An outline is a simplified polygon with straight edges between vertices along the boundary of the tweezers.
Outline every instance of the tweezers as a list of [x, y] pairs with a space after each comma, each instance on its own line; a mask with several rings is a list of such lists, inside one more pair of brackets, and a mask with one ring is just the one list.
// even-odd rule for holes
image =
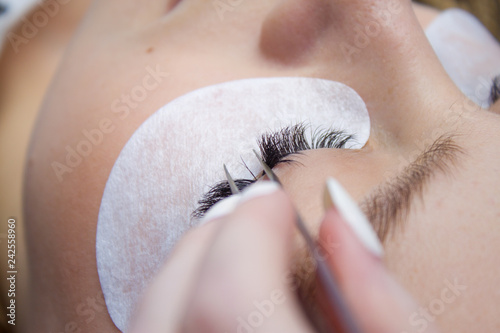
[[[334, 318], [328, 318], [334, 332], [343, 333], [362, 333], [354, 319], [353, 315], [348, 308], [339, 288], [335, 277], [325, 263], [324, 260], [315, 249], [315, 243], [312, 237], [309, 233], [300, 215], [296, 212], [296, 225], [305, 241], [310, 253], [316, 262], [318, 278], [325, 291], [327, 300], [329, 304], [330, 309], [334, 315]], [[261, 158], [255, 150], [254, 152], [269, 180], [275, 182], [282, 188], [282, 184], [274, 172]], [[232, 194], [237, 194], [241, 192], [228, 171], [227, 167], [224, 165], [225, 174], [231, 190]]]

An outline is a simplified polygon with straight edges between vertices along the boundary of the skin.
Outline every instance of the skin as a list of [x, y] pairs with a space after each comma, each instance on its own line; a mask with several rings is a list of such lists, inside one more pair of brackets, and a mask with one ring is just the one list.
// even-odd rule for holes
[[[277, 187], [270, 194], [268, 184], [259, 182], [239, 196], [236, 206], [214, 220], [205, 220], [202, 226], [191, 231], [178, 244], [172, 256], [161, 270], [145, 295], [134, 318], [130, 333], [147, 332], [241, 332], [241, 319], [236, 322], [235, 318], [251, 318], [258, 308], [255, 302], [265, 306], [266, 318], [250, 327], [256, 332], [316, 332], [304, 315], [290, 286], [285, 277], [290, 276], [290, 267], [293, 256], [295, 225], [295, 211], [287, 194]], [[330, 268], [343, 295], [343, 299], [356, 321], [356, 326], [363, 332], [379, 333], [416, 332], [415, 328], [409, 327], [407, 319], [418, 307], [408, 294], [386, 270], [379, 256], [368, 250], [358, 238], [334, 206], [328, 209], [321, 222], [318, 252], [325, 264]], [[429, 322], [425, 332], [432, 333], [437, 332], [436, 326]], [[319, 332], [330, 332], [338, 326], [334, 325]], [[234, 246], [234, 238], [239, 239], [238, 247]], [[334, 314], [326, 310], [329, 317], [333, 318]], [[264, 185], [267, 189], [263, 195], [262, 190]], [[256, 197], [255, 190], [261, 194]], [[245, 237], [237, 237], [243, 233]], [[227, 297], [229, 289], [231, 297]], [[247, 195], [252, 192], [251, 198]]]
[[[67, 45], [90, 2], [89, 0], [72, 1], [61, 7], [59, 11], [28, 43], [18, 45], [18, 52], [8, 41], [4, 45], [1, 53], [0, 62], [0, 168], [0, 220], [6, 221], [13, 216], [16, 220], [16, 264], [20, 273], [17, 277], [16, 283], [18, 291], [26, 291], [29, 274], [29, 268], [25, 244], [23, 240], [24, 228], [24, 220], [22, 210], [22, 185], [26, 154], [31, 132], [34, 126], [36, 116], [54, 73]], [[1, 290], [8, 290], [7, 273], [1, 273]], [[13, 27], [12, 32], [19, 36], [23, 36], [23, 24]], [[7, 323], [7, 318], [2, 308], [0, 312], [6, 330], [12, 328]], [[4, 272], [8, 272], [7, 261], [3, 259], [0, 263], [0, 269]], [[24, 16], [29, 19], [40, 10], [40, 6], [35, 6], [32, 12]], [[0, 228], [0, 234], [7, 235], [7, 223], [1, 223]], [[26, 302], [22, 293], [17, 293], [16, 298], [21, 304]], [[2, 292], [3, 304], [7, 305], [7, 292]], [[0, 243], [7, 239], [2, 237]]]
[[[451, 177], [436, 175], [424, 193], [425, 206], [418, 202], [407, 219], [405, 229], [385, 242], [386, 255], [384, 261], [389, 270], [419, 303], [426, 305], [439, 296], [446, 280], [457, 279], [469, 289], [434, 320], [444, 332], [497, 331], [500, 324], [495, 312], [500, 296], [495, 293], [500, 267], [495, 255], [498, 249], [500, 207], [498, 203], [500, 179], [497, 165], [499, 130], [498, 105], [490, 110], [472, 110], [470, 103], [450, 81], [430, 47], [409, 2], [402, 1], [390, 6], [387, 1], [294, 0], [272, 1], [244, 1], [221, 21], [211, 2], [186, 0], [179, 2], [167, 0], [102, 0], [93, 3], [65, 55], [41, 109], [27, 158], [24, 205], [31, 278], [26, 313], [31, 317], [24, 330], [65, 331], [76, 325], [84, 331], [117, 332], [105, 310], [95, 311], [95, 317], [87, 322], [74, 313], [79, 305], [100, 292], [95, 260], [95, 232], [100, 201], [108, 175], [122, 147], [142, 122], [165, 103], [185, 93], [204, 86], [242, 78], [284, 76], [316, 77], [343, 82], [357, 91], [367, 104], [372, 123], [372, 134], [368, 145], [360, 151], [310, 152], [299, 158], [305, 167], [276, 167], [292, 201], [312, 228], [317, 230], [324, 213], [321, 198], [326, 177], [334, 175], [356, 200], [360, 200], [378, 184], [395, 174], [423, 149], [421, 142], [433, 138], [435, 133], [458, 133], [457, 141], [466, 153]], [[103, 117], [117, 117], [110, 112], [112, 102], [141, 82], [148, 66], [170, 74], [120, 125], [60, 183], [50, 164], [64, 159], [66, 145], [74, 146], [82, 139], [81, 130], [96, 128]], [[395, 28], [384, 28], [349, 59], [339, 45], [357, 40], [356, 26], [365, 27], [378, 12], [392, 8], [391, 23]], [[451, 115], [448, 111], [455, 105], [460, 105]]]

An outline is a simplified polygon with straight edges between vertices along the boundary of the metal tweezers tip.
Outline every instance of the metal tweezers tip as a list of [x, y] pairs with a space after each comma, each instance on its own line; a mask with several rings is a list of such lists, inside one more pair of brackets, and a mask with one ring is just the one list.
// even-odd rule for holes
[[225, 164], [223, 165], [227, 181], [228, 181], [232, 194], [239, 194], [240, 192], [240, 191], [230, 174]]
[[265, 173], [271, 181], [277, 182], [280, 186], [281, 184], [281, 183], [276, 175], [272, 169], [265, 163], [255, 149], [253, 151], [259, 162], [263, 168]]

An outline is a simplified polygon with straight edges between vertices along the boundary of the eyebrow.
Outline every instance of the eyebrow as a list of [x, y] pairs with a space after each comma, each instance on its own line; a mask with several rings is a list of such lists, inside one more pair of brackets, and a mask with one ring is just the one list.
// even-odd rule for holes
[[420, 198], [423, 202], [423, 193], [430, 181], [439, 173], [448, 175], [456, 166], [460, 156], [464, 154], [464, 150], [455, 142], [454, 135], [447, 134], [442, 136], [435, 141], [397, 175], [393, 178], [377, 186], [360, 204], [361, 209], [363, 210], [372, 224], [382, 242], [388, 238], [397, 229], [402, 230], [404, 226], [404, 222], [409, 214], [415, 197]]
[[[449, 174], [456, 165], [460, 157], [464, 152], [454, 139], [456, 135], [447, 134], [440, 137], [429, 146], [412, 162], [394, 177], [375, 187], [359, 204], [361, 208], [373, 226], [382, 242], [396, 230], [402, 230], [406, 219], [412, 207], [413, 199], [417, 197], [423, 200], [423, 193], [430, 180], [439, 173]], [[305, 150], [324, 148], [325, 138], [329, 138], [329, 143], [336, 142], [335, 148], [342, 148], [352, 137], [340, 132], [331, 130], [322, 132], [311, 145], [303, 142], [304, 124], [284, 128], [276, 132], [264, 134], [259, 141], [259, 147], [266, 164], [274, 166], [280, 163], [290, 163], [295, 161], [285, 158], [290, 155]], [[231, 195], [230, 187], [227, 181], [221, 181], [215, 185], [199, 200], [197, 209], [192, 213], [192, 218], [199, 219], [215, 204]], [[258, 178], [252, 179], [235, 179], [236, 186], [241, 190], [255, 182]]]

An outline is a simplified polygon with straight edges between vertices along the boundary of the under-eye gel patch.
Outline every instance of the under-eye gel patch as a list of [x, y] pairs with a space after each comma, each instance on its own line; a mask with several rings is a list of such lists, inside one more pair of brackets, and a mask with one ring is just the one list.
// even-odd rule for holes
[[114, 323], [121, 331], [125, 331], [138, 300], [158, 271], [181, 236], [198, 222], [190, 217], [202, 195], [214, 184], [225, 179], [223, 163], [227, 166], [234, 178], [252, 178], [251, 172], [262, 171], [251, 149], [257, 149], [257, 141], [263, 133], [300, 123], [306, 124], [312, 129], [331, 129], [342, 130], [356, 137], [347, 144], [346, 148], [363, 148], [370, 134], [370, 119], [364, 102], [354, 90], [341, 83], [312, 78], [257, 78], [224, 83], [203, 88], [189, 93], [170, 102], [155, 113], [143, 123], [126, 144], [115, 163], [106, 185], [102, 200], [98, 219], [96, 243], [98, 274], [108, 309]]
[[444, 11], [427, 29], [426, 34], [437, 55], [449, 76], [465, 95], [481, 107], [488, 108], [491, 103], [490, 95], [494, 77], [500, 73], [500, 45], [492, 34], [481, 23], [478, 19], [471, 14], [463, 10], [455, 8]]

